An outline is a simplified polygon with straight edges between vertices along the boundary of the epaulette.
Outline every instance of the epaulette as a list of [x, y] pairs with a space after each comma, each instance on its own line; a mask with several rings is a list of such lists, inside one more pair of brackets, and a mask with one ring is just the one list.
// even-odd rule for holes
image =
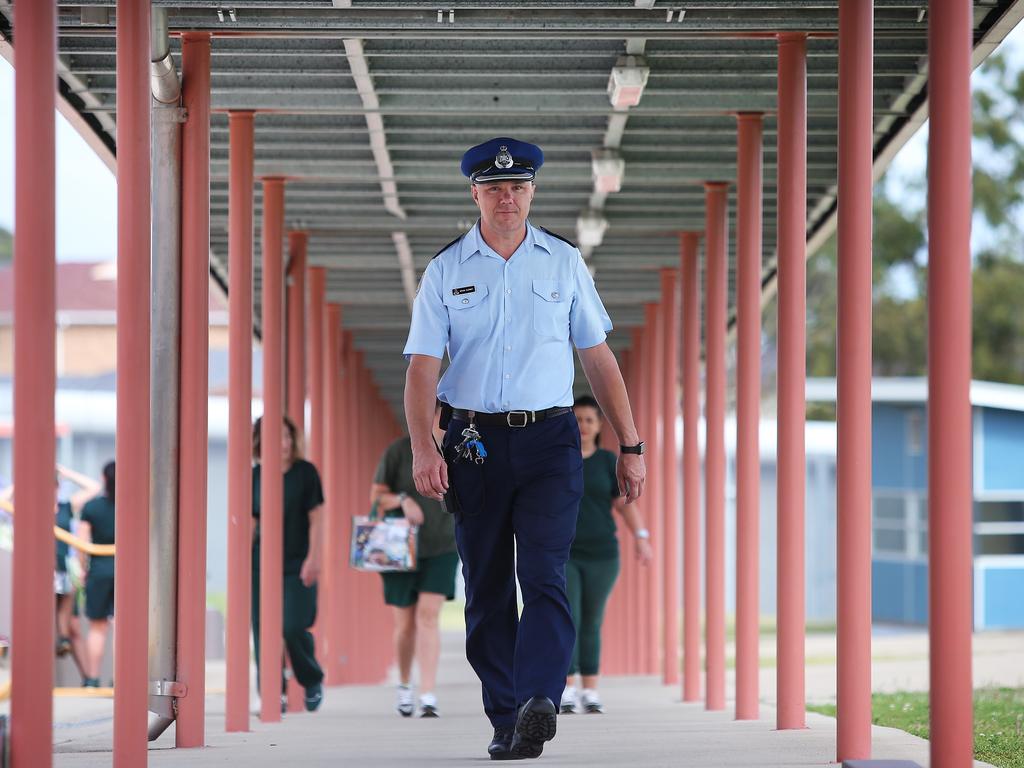
[[578, 246], [572, 241], [558, 234], [551, 231], [544, 227], [540, 227], [541, 230], [547, 234], [559, 240], [568, 244], [573, 248], [578, 248]]
[[446, 251], [454, 245], [461, 241], [465, 235], [465, 233], [463, 233], [441, 248], [432, 258], [436, 258]]

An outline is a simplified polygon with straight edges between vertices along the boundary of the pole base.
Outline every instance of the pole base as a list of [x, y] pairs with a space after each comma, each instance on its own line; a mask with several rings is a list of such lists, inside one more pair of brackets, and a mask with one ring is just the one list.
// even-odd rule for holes
[[883, 759], [879, 760], [867, 759], [869, 760], [850, 760], [842, 762], [842, 768], [922, 768], [916, 762], [904, 760], [887, 760]]

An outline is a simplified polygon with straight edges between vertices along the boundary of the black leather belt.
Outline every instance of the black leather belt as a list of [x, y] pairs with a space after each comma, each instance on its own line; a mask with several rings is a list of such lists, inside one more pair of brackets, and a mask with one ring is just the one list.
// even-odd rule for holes
[[489, 413], [477, 412], [456, 408], [452, 409], [452, 418], [469, 423], [471, 422], [481, 426], [497, 426], [517, 428], [525, 427], [531, 424], [571, 412], [573, 408], [567, 407], [554, 407], [543, 410], [537, 411], [526, 411], [522, 410], [499, 413]]

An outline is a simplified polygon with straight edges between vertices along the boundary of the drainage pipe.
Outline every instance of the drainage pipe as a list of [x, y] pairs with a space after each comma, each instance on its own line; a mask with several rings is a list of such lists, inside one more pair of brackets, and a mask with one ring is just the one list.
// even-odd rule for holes
[[152, 200], [151, 413], [150, 553], [149, 564], [149, 741], [157, 739], [175, 719], [176, 660], [178, 441], [180, 290], [181, 111], [179, 107], [180, 85], [168, 48], [166, 9], [153, 8], [151, 38], [151, 86], [153, 96], [151, 122]]

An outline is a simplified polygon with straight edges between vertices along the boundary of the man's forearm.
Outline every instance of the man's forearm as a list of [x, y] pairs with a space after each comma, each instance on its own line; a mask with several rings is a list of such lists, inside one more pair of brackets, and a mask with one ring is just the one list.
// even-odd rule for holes
[[414, 451], [432, 445], [432, 423], [435, 411], [437, 381], [440, 368], [440, 360], [420, 355], [414, 355], [407, 370], [404, 403], [410, 438]]
[[613, 354], [605, 344], [602, 350], [589, 351], [581, 356], [584, 369], [595, 397], [600, 405], [607, 421], [615, 432], [621, 444], [634, 445], [640, 441], [633, 419], [624, 382]]

